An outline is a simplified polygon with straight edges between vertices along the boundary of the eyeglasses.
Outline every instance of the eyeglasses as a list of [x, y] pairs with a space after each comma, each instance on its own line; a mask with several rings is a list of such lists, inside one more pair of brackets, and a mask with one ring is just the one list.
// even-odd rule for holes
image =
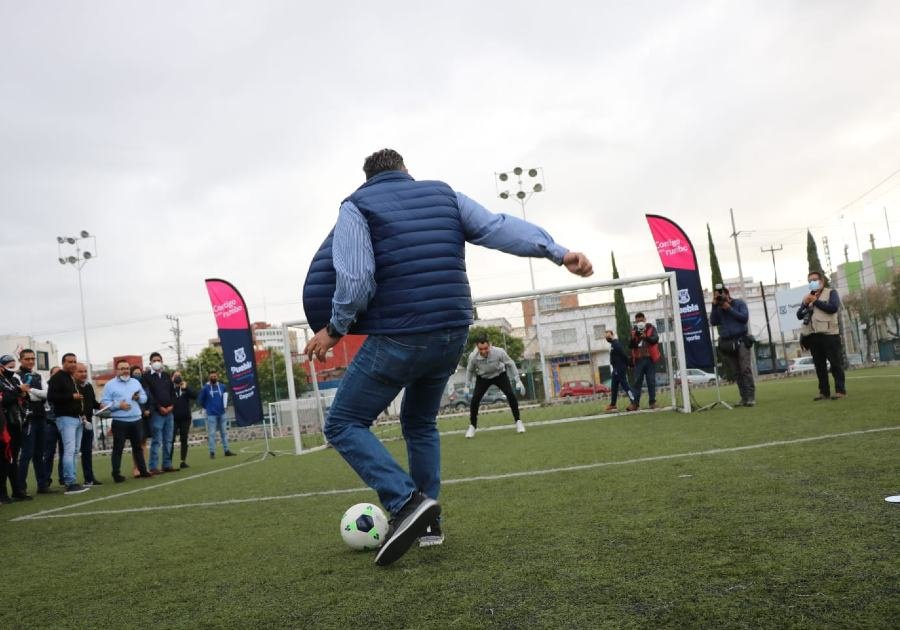
[[119, 372], [120, 371], [130, 371], [131, 368], [127, 366], [123, 366], [125, 367], [121, 367], [117, 368]]

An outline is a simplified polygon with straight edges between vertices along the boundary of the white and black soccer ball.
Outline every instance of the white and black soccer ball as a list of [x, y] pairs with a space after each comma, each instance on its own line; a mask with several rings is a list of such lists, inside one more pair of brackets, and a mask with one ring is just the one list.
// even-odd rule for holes
[[341, 520], [340, 529], [343, 540], [351, 548], [357, 550], [372, 550], [380, 547], [388, 533], [389, 525], [388, 520], [383, 511], [377, 506], [370, 503], [360, 503], [352, 506], [345, 512]]

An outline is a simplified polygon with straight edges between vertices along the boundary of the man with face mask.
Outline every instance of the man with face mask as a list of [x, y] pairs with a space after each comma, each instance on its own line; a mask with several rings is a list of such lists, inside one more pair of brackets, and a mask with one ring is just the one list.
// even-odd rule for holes
[[219, 431], [225, 456], [231, 456], [235, 455], [229, 449], [225, 411], [225, 399], [226, 389], [218, 380], [218, 373], [214, 370], [209, 372], [209, 381], [203, 387], [198, 398], [198, 405], [204, 409], [207, 415], [206, 423], [207, 427], [209, 454], [211, 459], [215, 458], [216, 444], [216, 432]]
[[46, 409], [45, 408], [47, 394], [43, 386], [41, 374], [35, 371], [36, 355], [32, 349], [22, 349], [19, 354], [20, 367], [17, 373], [22, 389], [27, 395], [24, 405], [26, 424], [19, 464], [17, 479], [20, 494], [26, 494], [29, 467], [33, 464], [39, 494], [45, 494], [50, 492], [49, 472], [45, 465], [44, 454], [45, 444], [48, 438]]
[[105, 385], [101, 406], [110, 408], [112, 420], [113, 443], [112, 458], [112, 477], [116, 483], [123, 483], [126, 478], [120, 473], [122, 455], [126, 438], [131, 442], [133, 458], [139, 470], [139, 476], [143, 478], [152, 477], [146, 467], [141, 442], [142, 438], [141, 405], [147, 403], [147, 395], [140, 382], [130, 377], [131, 367], [127, 361], [121, 359], [116, 365], [117, 377]]
[[[842, 349], [838, 323], [838, 314], [840, 307], [840, 298], [837, 292], [825, 286], [824, 275], [821, 271], [811, 271], [808, 275], [808, 280], [810, 293], [805, 296], [797, 313], [797, 318], [802, 320], [801, 333], [801, 344], [809, 350], [812, 356], [818, 381], [819, 393], [813, 400], [818, 401], [828, 399], [838, 400], [846, 397], [845, 379], [842, 361]], [[835, 392], [832, 396], [828, 377], [829, 366], [834, 379]]]
[[[178, 470], [172, 466], [172, 455], [171, 446], [173, 442], [174, 428], [173, 410], [175, 399], [175, 389], [170, 376], [163, 368], [162, 358], [158, 351], [150, 354], [150, 368], [145, 372], [143, 384], [147, 391], [150, 406], [151, 442], [150, 447], [149, 466], [151, 474], [157, 474], [161, 472], [174, 472]], [[161, 450], [162, 471], [158, 468], [159, 456]]]
[[629, 408], [636, 403], [635, 396], [628, 382], [627, 374], [628, 356], [620, 341], [615, 338], [614, 330], [605, 330], [605, 337], [610, 346], [610, 363], [611, 369], [610, 398], [610, 402], [604, 411], [617, 411], [617, 401], [618, 393], [620, 389], [626, 394], [630, 402]]
[[[14, 357], [8, 354], [0, 357], [0, 405], [6, 421], [5, 426], [8, 437], [3, 445], [4, 452], [0, 454], [3, 459], [4, 477], [9, 479], [12, 491], [12, 500], [27, 500], [32, 498], [21, 490], [21, 481], [17, 478], [18, 458], [23, 434], [27, 429], [23, 405], [24, 390], [15, 372], [16, 362]], [[5, 503], [11, 501], [7, 495], [5, 485], [0, 493], [0, 501]]]
[[660, 360], [661, 356], [658, 346], [659, 339], [655, 327], [646, 320], [645, 315], [639, 312], [635, 315], [635, 319], [631, 334], [630, 345], [634, 370], [633, 375], [634, 382], [631, 386], [634, 395], [633, 402], [627, 407], [627, 411], [635, 411], [639, 409], [642, 392], [643, 382], [647, 383], [649, 409], [656, 409], [656, 387], [655, 364]]
[[63, 442], [63, 451], [61, 457], [63, 468], [63, 481], [66, 487], [65, 494], [79, 494], [91, 488], [77, 483], [75, 464], [75, 454], [80, 445], [83, 426], [81, 418], [83, 414], [84, 396], [79, 390], [74, 377], [77, 365], [76, 354], [67, 353], [62, 356], [62, 369], [48, 380], [48, 401], [54, 406], [57, 427]]
[[100, 481], [95, 478], [92, 463], [92, 455], [94, 435], [93, 418], [94, 412], [100, 408], [93, 386], [88, 380], [88, 374], [86, 365], [82, 363], [77, 363], [74, 376], [78, 390], [83, 396], [82, 413], [81, 419], [83, 427], [80, 445], [82, 469], [85, 486], [103, 485]]

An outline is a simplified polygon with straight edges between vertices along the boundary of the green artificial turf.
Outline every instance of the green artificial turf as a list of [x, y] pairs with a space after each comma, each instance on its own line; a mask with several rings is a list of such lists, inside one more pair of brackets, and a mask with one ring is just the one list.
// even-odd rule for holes
[[[263, 442], [234, 442], [238, 457], [209, 460], [203, 447], [192, 448], [187, 471], [113, 485], [106, 456], [95, 457], [94, 467], [104, 485], [79, 496], [42, 495], [30, 502], [0, 507], [2, 628], [150, 627], [169, 628], [620, 628], [624, 627], [795, 628], [895, 628], [900, 610], [900, 505], [885, 504], [883, 496], [900, 492], [900, 368], [879, 368], [849, 373], [847, 400], [812, 402], [816, 384], [809, 377], [760, 382], [756, 407], [683, 414], [667, 411], [552, 424], [554, 419], [599, 413], [606, 401], [524, 409], [525, 435], [514, 433], [508, 411], [481, 415], [480, 430], [474, 440], [463, 439], [466, 416], [441, 419], [443, 457], [444, 546], [413, 550], [389, 568], [374, 567], [374, 553], [349, 551], [340, 540], [339, 519], [349, 504], [376, 499], [333, 450], [262, 458]], [[396, 425], [377, 429], [401, 463], [406, 458]], [[695, 392], [700, 404], [716, 399], [714, 388]], [[291, 438], [273, 440], [275, 450], [291, 451]], [[722, 389], [727, 401], [737, 397], [732, 385]]]

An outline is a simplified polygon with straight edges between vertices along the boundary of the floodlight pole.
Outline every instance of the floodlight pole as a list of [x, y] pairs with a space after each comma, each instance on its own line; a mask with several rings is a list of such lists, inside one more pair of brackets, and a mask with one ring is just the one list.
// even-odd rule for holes
[[[526, 204], [533, 194], [544, 191], [543, 172], [541, 168], [530, 168], [526, 170], [521, 167], [514, 167], [511, 172], [517, 177], [518, 190], [515, 196], [521, 207], [523, 220], [527, 221]], [[549, 377], [545, 357], [541, 332], [539, 298], [534, 297], [534, 322], [538, 345], [538, 353], [540, 358], [543, 388], [545, 401], [549, 402], [551, 397]], [[509, 181], [509, 173], [495, 173], [498, 195], [502, 199], [508, 199], [510, 195], [508, 190], [500, 191], [500, 184]], [[521, 175], [526, 172], [530, 177], [541, 179], [532, 186], [531, 190], [526, 191]], [[528, 261], [532, 292], [536, 290], [532, 260], [529, 256]]]
[[[82, 275], [81, 271], [83, 266], [91, 259], [97, 257], [96, 242], [96, 237], [89, 234], [86, 230], [82, 230], [79, 236], [73, 237], [57, 237], [59, 255], [58, 260], [62, 265], [69, 264], [76, 268], [78, 275], [78, 283], [84, 347], [85, 353], [84, 358], [88, 374], [88, 382], [93, 382], [93, 375], [89, 352], [83, 289]], [[92, 238], [94, 245], [94, 252], [87, 251], [81, 252], [80, 241]], [[63, 257], [61, 247], [64, 244], [75, 245], [75, 256]]]

